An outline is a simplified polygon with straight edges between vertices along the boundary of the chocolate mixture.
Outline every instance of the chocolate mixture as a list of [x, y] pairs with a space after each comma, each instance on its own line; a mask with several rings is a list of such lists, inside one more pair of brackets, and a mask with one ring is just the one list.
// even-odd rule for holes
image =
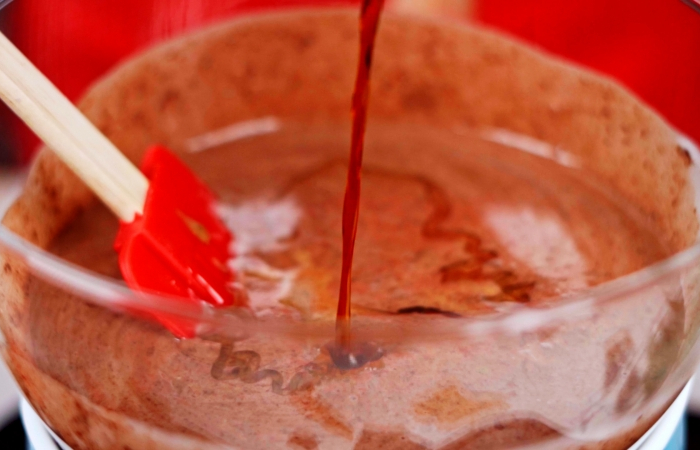
[[[387, 125], [370, 128], [354, 277], [356, 315], [409, 323], [431, 322], [442, 328], [459, 316], [473, 316], [520, 304], [539, 305], [645, 266], [664, 256], [664, 247], [639, 214], [585, 173], [472, 135], [455, 136], [436, 130]], [[292, 428], [328, 447], [349, 446], [356, 432], [352, 424], [359, 420], [375, 432], [388, 429], [424, 445], [450, 441], [467, 424], [531, 416], [528, 405], [537, 397], [510, 398], [498, 390], [501, 359], [490, 360], [493, 344], [448, 341], [443, 344], [400, 346], [400, 340], [383, 343], [384, 357], [350, 373], [338, 370], [320, 343], [280, 342], [284, 337], [254, 337], [240, 342], [200, 340], [176, 343], [168, 333], [152, 325], [79, 302], [34, 278], [28, 285], [34, 358], [40, 368], [76, 391], [104, 399], [104, 406], [160, 427], [249, 447], [260, 439], [283, 442]], [[342, 248], [337, 238], [344, 184], [346, 132], [338, 126], [301, 127], [282, 124], [283, 130], [266, 136], [235, 142], [188, 156], [188, 162], [226, 199], [221, 211], [241, 241], [236, 264], [243, 289], [259, 316], [286, 316], [293, 320], [333, 320]], [[111, 243], [117, 224], [106, 209], [97, 205], [84, 213], [52, 244], [51, 251], [68, 260], [112, 277], [120, 276]], [[591, 364], [581, 360], [567, 370], [589, 373]], [[255, 417], [269, 417], [274, 409], [278, 418], [274, 424]], [[274, 218], [261, 233], [260, 217]], [[416, 426], [402, 432], [403, 424], [414, 422]], [[553, 384], [552, 393], [567, 388]], [[239, 227], [245, 220], [251, 231]], [[614, 240], [606, 231], [616, 229]]]

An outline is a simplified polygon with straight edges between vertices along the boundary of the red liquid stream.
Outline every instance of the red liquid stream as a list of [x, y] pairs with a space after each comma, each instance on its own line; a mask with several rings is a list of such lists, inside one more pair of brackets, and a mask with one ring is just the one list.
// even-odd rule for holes
[[361, 175], [363, 148], [370, 88], [369, 83], [370, 72], [376, 34], [384, 0], [362, 0], [360, 23], [360, 52], [356, 79], [352, 101], [352, 130], [351, 147], [346, 188], [343, 207], [342, 228], [342, 263], [339, 298], [336, 325], [336, 345], [345, 350], [349, 350], [351, 338], [351, 277], [354, 249], [359, 213], [359, 207], [361, 188]]

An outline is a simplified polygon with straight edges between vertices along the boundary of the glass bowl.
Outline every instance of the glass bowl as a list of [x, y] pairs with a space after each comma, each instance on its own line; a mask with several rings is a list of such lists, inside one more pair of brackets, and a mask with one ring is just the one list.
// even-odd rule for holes
[[[355, 337], [381, 351], [356, 370], [338, 370], [326, 347], [333, 338], [332, 298], [322, 295], [335, 281], [314, 270], [328, 263], [312, 253], [312, 263], [274, 261], [260, 273], [258, 253], [279, 251], [259, 245], [253, 236], [269, 225], [276, 246], [300, 238], [290, 229], [274, 235], [290, 214], [312, 226], [325, 227], [324, 219], [287, 204], [286, 187], [300, 181], [279, 175], [280, 166], [298, 173], [330, 169], [321, 163], [344, 153], [339, 143], [349, 142], [349, 102], [356, 58], [357, 10], [345, 7], [276, 9], [248, 13], [154, 47], [119, 65], [90, 88], [79, 104], [85, 113], [130, 159], [137, 161], [148, 145], [158, 141], [173, 149], [212, 186], [221, 185], [222, 213], [235, 230], [240, 273], [253, 272], [292, 307], [280, 308], [261, 296], [257, 315], [130, 291], [117, 278], [110, 244], [118, 225], [48, 149], [38, 155], [23, 193], [6, 215], [1, 230], [0, 314], [6, 360], [25, 395], [46, 423], [73, 448], [508, 448], [628, 448], [654, 423], [690, 378], [698, 361], [698, 283], [697, 148], [639, 99], [609, 79], [568, 64], [490, 30], [438, 18], [388, 11], [382, 22], [373, 77], [367, 159], [369, 177], [382, 177], [393, 164], [420, 180], [460, 175], [468, 185], [471, 173], [494, 175], [481, 194], [516, 201], [559, 170], [591, 192], [616, 192], [616, 208], [632, 207], [644, 225], [624, 232], [621, 222], [601, 220], [593, 236], [586, 228], [572, 238], [578, 246], [595, 241], [585, 257], [599, 265], [584, 273], [577, 288], [536, 291], [534, 282], [496, 278], [469, 284], [474, 299], [455, 312], [416, 282], [391, 311], [378, 311], [371, 280], [384, 269], [397, 278], [421, 272], [419, 251], [406, 265], [394, 263], [381, 246], [395, 237], [385, 231], [359, 244], [367, 256], [357, 262]], [[542, 209], [505, 210], [504, 226], [517, 231], [509, 245], [527, 242], [555, 253], [569, 251], [551, 211], [573, 228], [604, 215], [604, 202], [588, 204], [574, 196], [570, 208], [556, 202]], [[198, 338], [179, 341], [152, 320], [163, 314], [198, 324]], [[380, 202], [383, 183], [375, 186], [377, 218], [401, 217], [392, 230], [412, 226], [409, 207]], [[425, 239], [430, 220], [447, 220], [436, 185], [419, 181], [434, 209], [421, 229]], [[625, 261], [625, 245], [652, 261], [641, 268]], [[536, 198], [557, 198], [567, 186], [554, 183]], [[255, 201], [235, 210], [245, 199], [272, 201], [260, 220]], [[466, 152], [478, 172], [461, 171], [457, 161]], [[663, 244], [655, 254], [646, 245], [651, 229]], [[307, 195], [322, 195], [331, 188], [315, 180]], [[454, 190], [455, 212], [471, 197]], [[402, 142], [402, 154], [381, 153], [394, 142]], [[409, 302], [418, 291], [423, 296], [419, 306]], [[530, 222], [544, 234], [529, 235]], [[545, 256], [539, 268], [556, 266]], [[519, 182], [500, 186], [500, 176]], [[234, 170], [238, 160], [254, 162]]]

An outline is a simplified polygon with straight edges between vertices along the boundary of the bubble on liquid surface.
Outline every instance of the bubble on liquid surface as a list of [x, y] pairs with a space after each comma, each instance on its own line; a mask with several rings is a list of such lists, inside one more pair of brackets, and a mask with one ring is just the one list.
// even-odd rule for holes
[[351, 370], [360, 368], [369, 363], [380, 359], [384, 354], [383, 349], [377, 345], [371, 342], [354, 341], [347, 345], [340, 345], [334, 342], [326, 345], [326, 348], [333, 362], [338, 369], [343, 370]]

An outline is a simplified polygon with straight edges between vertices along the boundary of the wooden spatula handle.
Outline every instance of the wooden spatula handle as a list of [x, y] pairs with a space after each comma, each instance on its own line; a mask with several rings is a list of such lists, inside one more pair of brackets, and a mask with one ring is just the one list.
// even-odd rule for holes
[[120, 219], [129, 222], [138, 213], [142, 213], [148, 186], [148, 180], [49, 80], [0, 32], [0, 97], [91, 189]]

